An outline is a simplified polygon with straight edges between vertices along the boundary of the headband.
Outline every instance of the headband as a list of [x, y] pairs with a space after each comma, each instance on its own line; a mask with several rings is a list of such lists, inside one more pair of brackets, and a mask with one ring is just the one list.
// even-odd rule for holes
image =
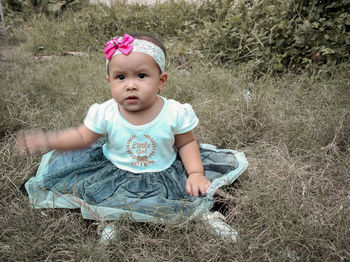
[[135, 39], [131, 36], [125, 33], [124, 36], [118, 38], [116, 37], [106, 43], [104, 51], [106, 58], [106, 62], [107, 72], [108, 74], [108, 64], [110, 59], [115, 55], [121, 54], [128, 55], [132, 52], [138, 52], [146, 54], [152, 57], [158, 65], [161, 71], [164, 72], [165, 64], [165, 55], [162, 49], [158, 46], [146, 40], [139, 39]]

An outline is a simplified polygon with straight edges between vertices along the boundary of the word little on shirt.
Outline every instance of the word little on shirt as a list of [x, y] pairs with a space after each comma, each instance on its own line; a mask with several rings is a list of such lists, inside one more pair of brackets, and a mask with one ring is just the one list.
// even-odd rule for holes
[[[144, 166], [144, 167], [157, 163], [153, 160], [150, 160], [151, 156], [152, 158], [156, 152], [156, 148], [157, 148], [156, 144], [153, 138], [145, 133], [144, 137], [149, 141], [141, 142], [134, 141], [138, 137], [135, 135], [130, 136], [130, 137], [126, 143], [126, 151], [128, 152], [132, 159], [136, 159], [136, 161], [132, 161], [129, 163], [133, 166]], [[131, 143], [131, 148], [130, 146]]]

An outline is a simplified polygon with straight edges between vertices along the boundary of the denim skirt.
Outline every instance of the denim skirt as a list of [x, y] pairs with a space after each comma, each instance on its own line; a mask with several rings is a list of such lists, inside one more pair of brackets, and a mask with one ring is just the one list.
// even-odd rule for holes
[[212, 145], [204, 144], [200, 145], [200, 152], [204, 167], [205, 175], [212, 183], [206, 195], [196, 197], [187, 195], [185, 188], [187, 175], [179, 156], [168, 169], [158, 172], [135, 173], [120, 169], [104, 156], [102, 148], [105, 141], [102, 139], [85, 150], [62, 152], [52, 151], [44, 155], [35, 177], [30, 178], [25, 185], [31, 204], [36, 208], [80, 208], [83, 218], [98, 220], [112, 220], [119, 219], [125, 216], [130, 216], [137, 221], [170, 222], [176, 224], [183, 223], [196, 216], [209, 211], [213, 203], [215, 191], [222, 186], [233, 183], [244, 171], [247, 167], [248, 163], [243, 153], [232, 150], [218, 149]]

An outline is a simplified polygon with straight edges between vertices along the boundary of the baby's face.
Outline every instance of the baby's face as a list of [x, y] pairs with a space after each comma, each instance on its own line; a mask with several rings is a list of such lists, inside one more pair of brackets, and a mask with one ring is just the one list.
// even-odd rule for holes
[[125, 110], [131, 112], [138, 112], [151, 109], [155, 102], [159, 99], [157, 95], [165, 86], [167, 78], [166, 73], [161, 73], [156, 63], [151, 56], [141, 53], [133, 52], [128, 55], [119, 54], [112, 57], [109, 63], [109, 73], [108, 80], [111, 86], [112, 95], [116, 102]]

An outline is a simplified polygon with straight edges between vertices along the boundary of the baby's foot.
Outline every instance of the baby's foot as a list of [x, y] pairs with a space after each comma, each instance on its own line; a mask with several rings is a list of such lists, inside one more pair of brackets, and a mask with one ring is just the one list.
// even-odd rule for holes
[[97, 229], [98, 234], [101, 235], [100, 243], [104, 244], [108, 244], [111, 240], [115, 239], [116, 235], [116, 232], [113, 225], [106, 225], [108, 226], [103, 225], [99, 225]]
[[225, 217], [220, 213], [216, 211], [215, 212], [211, 212], [207, 213], [202, 216], [203, 220], [206, 221], [208, 225], [210, 225], [215, 232], [216, 233], [223, 238], [226, 239], [233, 241], [237, 241], [238, 234], [239, 233], [235, 230], [225, 222]]

